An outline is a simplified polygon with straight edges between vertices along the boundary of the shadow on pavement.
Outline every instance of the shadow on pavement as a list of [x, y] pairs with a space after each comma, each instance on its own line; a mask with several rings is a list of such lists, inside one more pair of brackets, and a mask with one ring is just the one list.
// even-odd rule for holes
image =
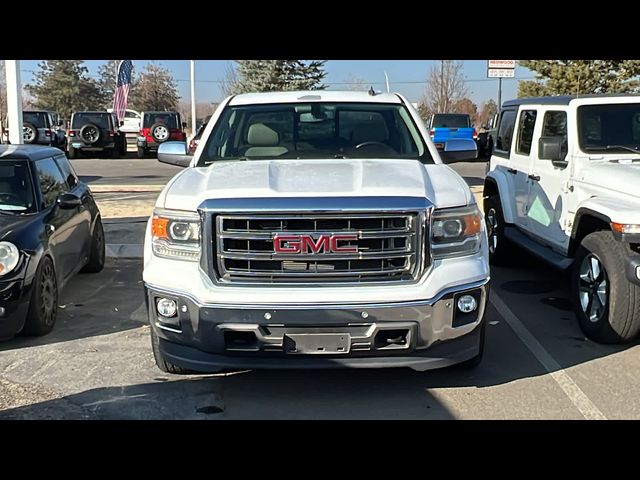
[[42, 345], [113, 333], [139, 327], [147, 323], [142, 282], [142, 266], [139, 260], [116, 259], [108, 260], [104, 270], [96, 274], [78, 274], [66, 286], [59, 299], [57, 322], [52, 332], [42, 337], [17, 337], [0, 343], [0, 351], [12, 350], [38, 345]]

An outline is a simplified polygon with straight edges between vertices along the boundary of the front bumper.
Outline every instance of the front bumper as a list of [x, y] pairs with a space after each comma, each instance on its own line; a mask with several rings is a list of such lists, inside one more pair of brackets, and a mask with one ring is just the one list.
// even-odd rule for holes
[[[202, 304], [188, 294], [145, 285], [149, 322], [159, 340], [160, 352], [167, 361], [187, 369], [204, 372], [214, 372], [229, 368], [320, 368], [353, 367], [359, 368], [408, 367], [418, 370], [438, 368], [468, 360], [480, 352], [484, 317], [488, 295], [488, 280], [446, 289], [430, 300], [396, 303], [328, 305], [247, 305]], [[158, 298], [168, 298], [177, 301], [178, 314], [172, 319], [163, 318], [155, 311]], [[473, 313], [463, 314], [456, 307], [458, 296], [468, 293], [476, 298], [478, 307]]]
[[0, 311], [0, 339], [14, 336], [22, 329], [27, 315], [29, 304], [29, 289], [25, 288], [23, 280], [12, 280], [10, 281], [4, 281], [0, 282], [0, 307], [4, 308], [4, 312]]

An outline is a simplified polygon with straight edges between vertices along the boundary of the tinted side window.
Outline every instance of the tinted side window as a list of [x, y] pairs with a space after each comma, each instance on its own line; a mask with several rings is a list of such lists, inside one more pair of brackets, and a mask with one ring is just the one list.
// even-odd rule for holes
[[496, 142], [495, 149], [508, 154], [510, 150], [516, 118], [516, 110], [504, 110], [501, 115]]
[[530, 154], [534, 131], [537, 113], [535, 110], [525, 110], [521, 113], [518, 132], [518, 138], [516, 150], [516, 153], [528, 155]]
[[544, 116], [542, 136], [549, 137], [560, 137], [562, 140], [561, 152], [562, 150], [562, 158], [564, 159], [568, 150], [567, 127], [567, 114], [563, 111], [547, 111]]
[[58, 196], [68, 189], [63, 176], [54, 160], [51, 158], [46, 159], [35, 162], [40, 188], [43, 196], [44, 206], [46, 208], [54, 204]]
[[72, 189], [79, 183], [77, 176], [71, 165], [65, 156], [62, 155], [54, 158], [63, 174], [64, 177], [69, 188]]

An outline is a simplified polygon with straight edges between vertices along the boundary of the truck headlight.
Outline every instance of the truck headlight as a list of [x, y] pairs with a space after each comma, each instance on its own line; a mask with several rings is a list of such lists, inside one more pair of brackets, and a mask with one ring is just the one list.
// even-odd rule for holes
[[18, 248], [13, 244], [9, 242], [3, 241], [0, 244], [0, 276], [7, 274], [14, 270], [17, 265], [19, 261], [20, 255]]
[[171, 210], [162, 210], [158, 209], [154, 211], [152, 219], [152, 250], [154, 254], [160, 257], [193, 261], [198, 261], [200, 257], [200, 218], [198, 214], [194, 212]]
[[431, 231], [431, 245], [434, 258], [444, 258], [474, 254], [479, 251], [481, 242], [481, 234], [482, 216], [477, 206], [473, 205], [469, 207], [435, 210], [433, 215]]

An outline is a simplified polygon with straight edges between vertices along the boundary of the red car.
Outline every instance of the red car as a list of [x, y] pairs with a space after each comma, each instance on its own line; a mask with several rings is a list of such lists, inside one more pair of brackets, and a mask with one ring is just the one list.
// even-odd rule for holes
[[162, 112], [158, 111], [156, 112], [143, 112], [141, 122], [141, 128], [137, 142], [137, 154], [138, 158], [142, 158], [150, 152], [156, 152], [160, 144], [166, 141], [186, 141], [186, 136], [184, 129], [186, 126], [186, 122], [181, 122], [180, 113], [168, 111]]

